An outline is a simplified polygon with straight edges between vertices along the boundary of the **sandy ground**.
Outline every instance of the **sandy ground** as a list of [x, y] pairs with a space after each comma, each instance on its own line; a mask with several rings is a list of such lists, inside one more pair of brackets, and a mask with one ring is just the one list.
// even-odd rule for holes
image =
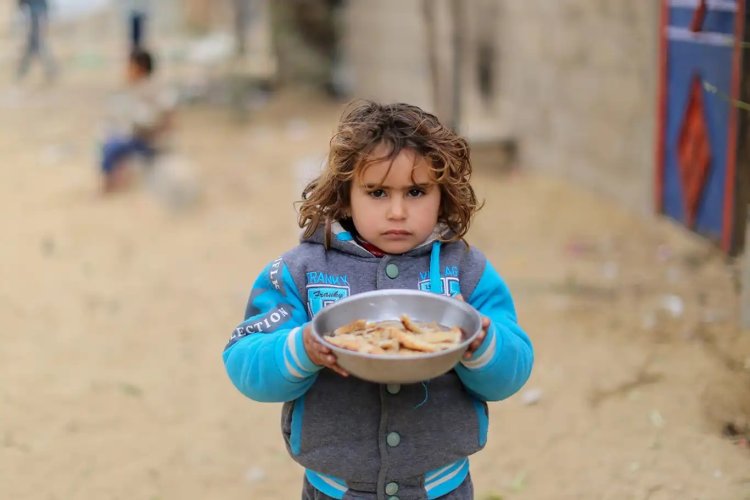
[[[181, 211], [171, 208], [146, 187], [105, 199], [97, 194], [96, 147], [100, 112], [120, 73], [113, 65], [97, 68], [83, 60], [56, 85], [0, 83], [0, 209], [0, 327], [0, 499], [298, 499], [302, 470], [286, 455], [279, 429], [280, 405], [248, 401], [229, 384], [221, 360], [222, 349], [241, 317], [251, 282], [261, 267], [297, 242], [293, 202], [314, 160], [322, 158], [340, 106], [311, 93], [283, 93], [241, 124], [226, 107], [193, 106], [182, 110], [174, 144], [200, 180], [201, 196], [195, 204]], [[750, 499], [750, 451], [741, 439], [722, 435], [728, 423], [745, 433], [750, 411], [750, 335], [737, 331], [736, 268], [709, 245], [665, 221], [636, 216], [589, 192], [524, 170], [504, 176], [491, 164], [476, 165], [475, 186], [487, 204], [476, 220], [468, 239], [483, 249], [506, 278], [515, 297], [521, 321], [534, 341], [538, 360], [526, 389], [505, 402], [492, 404], [488, 447], [471, 459], [477, 499]]]

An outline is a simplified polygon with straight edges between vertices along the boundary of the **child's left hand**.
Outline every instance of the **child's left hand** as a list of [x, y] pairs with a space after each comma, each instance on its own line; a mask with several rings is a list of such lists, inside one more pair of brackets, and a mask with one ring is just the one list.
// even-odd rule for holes
[[490, 320], [488, 317], [482, 316], [482, 324], [481, 322], [482, 329], [475, 339], [475, 340], [470, 343], [463, 357], [468, 360], [473, 354], [481, 345], [487, 335], [487, 331], [490, 325]]
[[[478, 348], [479, 348], [486, 337], [488, 329], [490, 325], [490, 320], [488, 317], [482, 316], [481, 321], [481, 326], [482, 330], [477, 336], [470, 344], [467, 349], [464, 355], [464, 359], [469, 359]], [[463, 302], [465, 302], [461, 294], [456, 294], [454, 298]]]

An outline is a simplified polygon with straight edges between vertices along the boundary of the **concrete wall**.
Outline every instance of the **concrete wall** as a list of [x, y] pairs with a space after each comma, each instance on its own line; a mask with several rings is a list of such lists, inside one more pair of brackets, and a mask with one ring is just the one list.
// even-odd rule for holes
[[654, 140], [656, 109], [659, 1], [638, 2], [607, 0], [571, 0], [556, 2], [544, 0], [506, 1], [502, 2], [499, 61], [501, 76], [499, 92], [502, 101], [503, 117], [512, 132], [522, 140], [522, 156], [526, 164], [569, 178], [615, 198], [629, 206], [644, 212], [653, 212]]
[[[653, 211], [654, 132], [656, 109], [659, 1], [584, 0], [463, 0], [461, 79], [461, 132], [472, 138], [518, 138], [523, 165], [573, 180], [647, 214]], [[450, 68], [450, 41], [452, 30], [448, 0], [433, 0], [440, 11], [436, 38], [428, 42], [421, 0], [351, 0], [347, 14], [345, 52], [350, 65], [352, 86], [356, 95], [389, 101], [405, 100], [442, 113], [441, 103], [450, 93], [450, 75], [443, 72], [443, 95], [434, 97], [426, 54], [429, 42], [437, 45], [443, 68]], [[492, 49], [492, 95], [480, 93], [478, 63], [480, 42]]]

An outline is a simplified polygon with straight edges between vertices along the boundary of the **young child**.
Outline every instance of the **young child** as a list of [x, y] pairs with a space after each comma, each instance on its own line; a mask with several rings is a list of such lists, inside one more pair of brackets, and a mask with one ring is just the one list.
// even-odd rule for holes
[[148, 162], [152, 161], [158, 153], [165, 148], [165, 137], [171, 126], [174, 105], [173, 98], [157, 84], [153, 76], [155, 68], [152, 55], [144, 49], [134, 49], [129, 56], [126, 74], [128, 91], [118, 96], [113, 102], [109, 126], [111, 130], [102, 147], [100, 167], [103, 175], [102, 191], [106, 193], [118, 190], [126, 186], [129, 180], [128, 162], [138, 157]]
[[[299, 209], [299, 224], [305, 230], [300, 245], [268, 264], [254, 284], [242, 323], [235, 329], [222, 357], [231, 380], [244, 395], [261, 402], [283, 402], [282, 431], [290, 456], [306, 469], [302, 499], [472, 499], [473, 493], [467, 457], [485, 446], [489, 421], [486, 401], [503, 400], [518, 391], [529, 377], [533, 361], [532, 344], [518, 324], [511, 295], [501, 277], [480, 251], [462, 241], [479, 206], [470, 183], [471, 166], [467, 142], [440, 123], [436, 117], [408, 104], [383, 105], [367, 101], [354, 103], [343, 115], [330, 145], [328, 163], [321, 175], [304, 189]], [[338, 365], [332, 352], [312, 338], [308, 322], [323, 307], [347, 296], [376, 289], [419, 289], [464, 299], [483, 314], [483, 332], [454, 370], [421, 384], [379, 385], [351, 377]]]

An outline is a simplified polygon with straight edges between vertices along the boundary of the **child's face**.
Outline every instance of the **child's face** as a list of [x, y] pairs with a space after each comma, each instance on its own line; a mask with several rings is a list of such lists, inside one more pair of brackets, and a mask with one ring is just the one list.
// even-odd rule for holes
[[129, 83], [136, 83], [144, 77], [145, 73], [142, 68], [135, 63], [130, 61], [127, 66], [126, 74], [126, 78]]
[[[428, 162], [410, 150], [402, 150], [390, 166], [390, 160], [384, 160], [373, 163], [362, 173], [356, 175], [351, 187], [351, 214], [355, 228], [362, 238], [389, 254], [400, 254], [408, 251], [425, 241], [431, 234], [438, 220], [441, 195], [439, 186], [436, 184]], [[373, 154], [381, 157], [385, 151], [381, 146]]]

